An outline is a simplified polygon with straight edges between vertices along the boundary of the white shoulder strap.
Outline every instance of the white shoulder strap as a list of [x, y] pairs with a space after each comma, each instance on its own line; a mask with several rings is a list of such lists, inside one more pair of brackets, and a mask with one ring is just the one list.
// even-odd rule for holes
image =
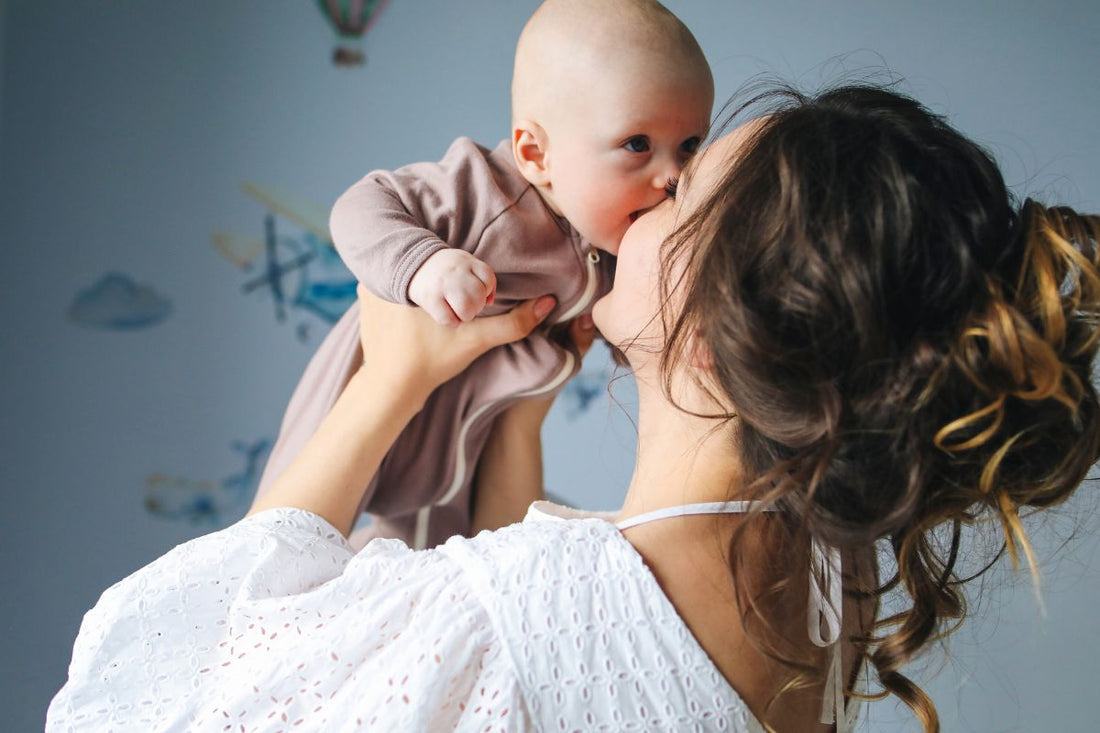
[[749, 501], [729, 501], [686, 504], [663, 508], [631, 517], [620, 521], [615, 524], [621, 531], [645, 523], [667, 518], [689, 515], [729, 513], [744, 513], [751, 510], [753, 502]]

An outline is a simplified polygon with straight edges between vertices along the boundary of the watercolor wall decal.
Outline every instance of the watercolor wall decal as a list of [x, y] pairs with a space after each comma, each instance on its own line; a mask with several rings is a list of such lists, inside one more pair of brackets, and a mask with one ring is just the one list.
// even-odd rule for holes
[[258, 486], [260, 475], [273, 443], [269, 437], [250, 442], [236, 441], [231, 446], [242, 458], [244, 465], [241, 471], [218, 481], [206, 479], [196, 480], [159, 473], [152, 474], [146, 478], [144, 506], [149, 513], [163, 519], [182, 521], [209, 527], [224, 527], [237, 520], [247, 508]]
[[108, 272], [93, 285], [77, 293], [68, 310], [68, 317], [73, 322], [86, 327], [108, 330], [135, 330], [153, 326], [161, 322], [172, 313], [172, 304], [167, 298], [159, 294], [151, 286], [137, 283], [129, 275], [118, 272]]
[[309, 340], [317, 322], [326, 327], [337, 321], [355, 299], [356, 282], [334, 249], [327, 226], [327, 210], [312, 203], [255, 183], [245, 182], [241, 190], [265, 208], [262, 237], [219, 232], [212, 237], [215, 250], [248, 275], [241, 288], [245, 295], [261, 294], [271, 300], [275, 319], [282, 324], [295, 317], [295, 334], [301, 342]]
[[362, 48], [362, 40], [386, 5], [388, 0], [318, 0], [318, 6], [323, 14], [337, 34], [339, 41], [333, 52], [333, 62], [335, 66], [346, 67], [363, 66], [367, 59]]

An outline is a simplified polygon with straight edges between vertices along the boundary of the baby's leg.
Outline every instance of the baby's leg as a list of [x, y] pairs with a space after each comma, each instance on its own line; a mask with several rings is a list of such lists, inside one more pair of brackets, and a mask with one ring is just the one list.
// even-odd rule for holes
[[359, 304], [356, 300], [332, 328], [308, 364], [292, 395], [283, 419], [279, 435], [270, 455], [260, 480], [257, 496], [262, 495], [276, 478], [287, 468], [316, 430], [362, 362], [362, 354], [359, 335]]

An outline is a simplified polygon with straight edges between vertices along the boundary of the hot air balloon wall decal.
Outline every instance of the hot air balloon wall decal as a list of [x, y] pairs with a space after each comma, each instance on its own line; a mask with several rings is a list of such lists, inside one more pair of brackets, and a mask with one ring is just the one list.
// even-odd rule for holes
[[363, 38], [387, 4], [388, 0], [317, 0], [318, 6], [337, 33], [339, 40], [333, 52], [333, 63], [337, 66], [350, 67], [365, 65], [366, 57], [361, 47]]

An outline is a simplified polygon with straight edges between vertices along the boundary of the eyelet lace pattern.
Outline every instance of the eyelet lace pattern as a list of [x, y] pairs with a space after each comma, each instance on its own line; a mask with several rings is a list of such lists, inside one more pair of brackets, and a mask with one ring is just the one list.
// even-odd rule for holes
[[305, 730], [510, 731], [761, 731], [760, 726], [691, 635], [639, 557], [612, 524], [600, 519], [552, 520], [535, 512], [523, 523], [471, 539], [453, 538], [435, 550], [414, 552], [398, 540], [375, 540], [356, 555], [340, 534], [321, 518], [298, 509], [274, 509], [248, 518], [227, 529], [187, 542], [108, 589], [84, 619], [74, 650], [68, 680], [48, 709], [46, 731], [105, 730], [301, 731]]

